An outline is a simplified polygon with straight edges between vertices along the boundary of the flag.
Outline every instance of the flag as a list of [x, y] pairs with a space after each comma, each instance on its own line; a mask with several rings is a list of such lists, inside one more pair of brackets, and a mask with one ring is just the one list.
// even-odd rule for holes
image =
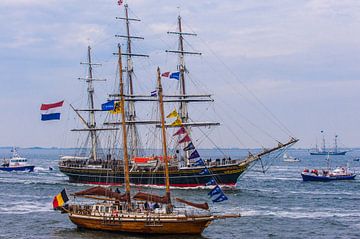
[[182, 150], [187, 151], [191, 150], [195, 149], [195, 148], [192, 142], [191, 142]]
[[58, 102], [49, 104], [42, 104], [40, 108], [41, 112], [41, 119], [42, 121], [55, 120], [60, 120], [60, 109], [63, 105], [64, 101], [62, 101]]
[[216, 181], [213, 179], [212, 179], [204, 185], [207, 185], [205, 186], [216, 185]]
[[199, 174], [200, 175], [205, 175], [210, 174], [210, 171], [206, 168], [202, 170]]
[[205, 166], [205, 165], [202, 159], [201, 158], [197, 160], [192, 166], [196, 166], [194, 167], [199, 166]]
[[182, 122], [180, 118], [178, 118], [173, 122], [172, 122], [170, 126], [181, 126], [182, 124]]
[[199, 158], [200, 156], [197, 150], [194, 150], [189, 157], [189, 161], [191, 159]]
[[178, 131], [173, 134], [173, 136], [185, 134], [186, 132], [185, 128], [183, 127], [181, 127]]
[[118, 5], [121, 6], [123, 2], [123, 0], [118, 0]]
[[176, 110], [175, 108], [173, 111], [166, 116], [166, 118], [176, 118], [174, 117], [178, 118], [179, 116], [177, 111]]
[[151, 95], [152, 97], [156, 97], [157, 95], [157, 90], [153, 90], [155, 91], [151, 91]]
[[166, 77], [166, 78], [179, 80], [180, 78], [180, 72], [178, 71], [174, 71], [176, 72], [165, 72], [161, 74], [162, 77]]
[[226, 195], [222, 193], [221, 195], [211, 201], [216, 202], [221, 202], [229, 199], [227, 197]]
[[107, 111], [114, 110], [114, 104], [115, 102], [116, 101], [112, 100], [107, 102], [102, 104], [101, 107], [102, 111]]
[[54, 197], [53, 202], [53, 209], [55, 209], [62, 206], [63, 205], [68, 201], [69, 201], [68, 197], [64, 188], [59, 194]]
[[180, 143], [190, 142], [191, 140], [191, 139], [188, 135], [184, 135], [186, 136], [177, 143], [181, 144]]
[[110, 111], [113, 115], [114, 114], [122, 113], [121, 110], [121, 103], [120, 101], [116, 101], [115, 103], [114, 101], [114, 109]]
[[221, 189], [217, 184], [208, 194], [211, 198], [212, 197], [215, 195], [219, 194], [223, 194], [222, 190]]

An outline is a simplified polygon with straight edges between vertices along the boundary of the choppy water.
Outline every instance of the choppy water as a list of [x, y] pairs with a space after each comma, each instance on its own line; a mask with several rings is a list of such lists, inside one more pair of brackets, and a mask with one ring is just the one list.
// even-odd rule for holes
[[[190, 237], [194, 238], [340, 238], [360, 238], [360, 187], [359, 178], [353, 181], [323, 182], [303, 182], [299, 173], [305, 168], [325, 167], [326, 163], [324, 156], [309, 156], [306, 150], [291, 150], [290, 154], [301, 158], [301, 163], [286, 163], [279, 160], [264, 174], [259, 171], [260, 167], [256, 166], [238, 181], [237, 190], [227, 191], [230, 200], [224, 203], [211, 204], [214, 211], [231, 213], [240, 212], [244, 217], [214, 222], [203, 234], [202, 237]], [[14, 173], [0, 172], [0, 238], [113, 238], [144, 238], [138, 235], [125, 235], [77, 229], [68, 219], [66, 214], [61, 214], [52, 210], [52, 198], [65, 187], [70, 192], [81, 190], [87, 187], [86, 185], [69, 184], [66, 177], [59, 172], [56, 166], [59, 150], [20, 150], [21, 154], [28, 158], [30, 162], [36, 165], [35, 172], [31, 173]], [[346, 156], [332, 157], [332, 166], [344, 165], [348, 162], [356, 172], [360, 172], [360, 162], [353, 161], [354, 156], [360, 156], [360, 152], [353, 151]], [[207, 199], [207, 190], [174, 190], [174, 194], [183, 196], [190, 200], [202, 201]], [[6, 150], [0, 150], [0, 158], [10, 154]], [[229, 151], [233, 155], [243, 155], [245, 151]], [[173, 236], [164, 236], [163, 238], [184, 238]], [[54, 171], [49, 171], [49, 166], [53, 167]], [[203, 154], [212, 153], [204, 150]]]

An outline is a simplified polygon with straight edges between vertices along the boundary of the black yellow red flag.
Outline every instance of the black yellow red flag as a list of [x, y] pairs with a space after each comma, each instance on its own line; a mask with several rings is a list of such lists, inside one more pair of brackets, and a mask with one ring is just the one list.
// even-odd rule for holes
[[55, 209], [62, 206], [68, 201], [69, 201], [68, 197], [64, 188], [59, 194], [54, 197], [53, 202], [53, 208]]

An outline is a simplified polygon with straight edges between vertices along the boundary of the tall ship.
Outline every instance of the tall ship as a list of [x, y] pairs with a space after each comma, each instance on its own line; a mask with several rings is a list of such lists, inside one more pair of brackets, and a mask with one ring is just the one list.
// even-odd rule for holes
[[[120, 105], [123, 145], [123, 150], [122, 150], [124, 166], [125, 191], [122, 195], [119, 189], [117, 192], [100, 186], [91, 188], [72, 194], [75, 197], [84, 199], [84, 202], [75, 202], [67, 203], [69, 200], [67, 195], [65, 189], [58, 195], [54, 197], [53, 205], [54, 209], [66, 213], [71, 221], [80, 228], [123, 233], [160, 234], [200, 234], [215, 220], [240, 217], [240, 214], [215, 214], [210, 211], [207, 203], [192, 202], [181, 198], [174, 198], [170, 191], [169, 168], [167, 150], [167, 140], [165, 122], [165, 116], [163, 103], [163, 91], [161, 81], [160, 69], [158, 68], [157, 74], [159, 111], [160, 115], [161, 135], [164, 164], [165, 195], [152, 194], [141, 191], [132, 196], [130, 180], [131, 180], [129, 158], [126, 120], [125, 115], [125, 96], [123, 88], [121, 56], [121, 49], [119, 45], [120, 87]], [[207, 194], [214, 198], [212, 202], [221, 202], [229, 199], [215, 182], [212, 190]], [[175, 205], [174, 201], [186, 206], [179, 207]], [[86, 202], [85, 199], [95, 201], [95, 202]]]
[[[169, 186], [174, 187], [186, 188], [193, 187], [203, 187], [214, 177], [220, 186], [235, 186], [239, 177], [257, 161], [277, 151], [282, 151], [299, 141], [292, 137], [286, 142], [278, 142], [273, 148], [263, 148], [255, 153], [250, 153], [244, 158], [231, 158], [227, 156], [220, 158], [214, 157], [204, 158], [200, 156], [192, 137], [193, 128], [210, 127], [218, 127], [220, 123], [207, 121], [197, 122], [193, 121], [188, 110], [189, 103], [198, 102], [213, 102], [211, 95], [203, 94], [189, 94], [186, 86], [188, 69], [185, 64], [185, 55], [197, 55], [201, 53], [189, 51], [184, 48], [184, 36], [196, 36], [196, 34], [183, 31], [181, 15], [179, 15], [177, 21], [178, 30], [167, 33], [178, 37], [178, 50], [167, 50], [167, 52], [177, 55], [178, 59], [177, 72], [163, 72], [160, 77], [175, 78], [179, 84], [178, 94], [163, 94], [163, 104], [176, 104], [177, 106], [167, 117], [167, 119], [175, 118], [172, 123], [165, 123], [165, 128], [174, 130], [173, 138], [176, 142], [167, 159], [154, 153], [150, 156], [140, 150], [141, 148], [139, 125], [153, 126], [153, 131], [162, 127], [159, 119], [151, 120], [140, 120], [137, 116], [137, 103], [141, 102], [148, 103], [157, 103], [159, 96], [156, 91], [149, 95], [140, 95], [135, 92], [134, 70], [133, 57], [149, 57], [145, 55], [132, 52], [132, 40], [144, 38], [130, 34], [130, 22], [136, 22], [141, 20], [129, 17], [128, 5], [125, 5], [125, 16], [116, 18], [124, 21], [126, 34], [115, 36], [126, 39], [126, 51], [118, 54], [126, 59], [124, 66], [125, 90], [124, 96], [125, 122], [128, 134], [129, 148], [129, 179], [131, 184], [147, 186], [165, 186], [166, 182], [164, 178], [166, 166], [165, 162], [168, 161]], [[107, 120], [100, 129], [95, 122], [95, 113], [111, 110], [113, 113], [119, 105], [121, 95], [117, 93], [109, 95], [109, 101], [102, 105], [101, 109], [95, 109], [93, 97], [94, 89], [92, 83], [95, 80], [92, 75], [92, 67], [95, 63], [91, 63], [91, 53], [89, 48], [88, 60], [89, 72], [87, 77], [89, 102], [88, 109], [74, 109], [86, 128], [73, 130], [88, 132], [90, 136], [90, 153], [86, 155], [74, 155], [61, 157], [58, 165], [61, 172], [68, 176], [70, 182], [75, 183], [110, 185], [116, 185], [123, 184], [125, 179], [124, 162], [120, 156], [115, 153], [99, 153], [99, 131], [115, 131], [120, 132], [120, 126], [122, 122], [118, 120]], [[88, 112], [88, 121], [80, 113]], [[109, 117], [116, 119], [116, 114]]]
[[325, 140], [324, 131], [321, 131], [322, 137], [322, 144], [321, 148], [316, 145], [315, 149], [311, 151], [310, 150], [310, 155], [345, 155], [348, 151], [343, 150], [339, 150], [338, 145], [338, 135], [335, 135], [334, 138], [334, 146], [332, 149], [328, 148], [326, 148], [326, 144]]

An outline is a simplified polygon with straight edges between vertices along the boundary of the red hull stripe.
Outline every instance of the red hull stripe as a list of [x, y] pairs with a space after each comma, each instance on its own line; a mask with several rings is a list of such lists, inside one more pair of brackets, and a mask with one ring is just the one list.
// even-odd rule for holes
[[[172, 184], [169, 186], [176, 187], [188, 188], [195, 187], [205, 187], [205, 185], [203, 184]], [[88, 184], [103, 185], [114, 185], [112, 186], [123, 185], [118, 183], [114, 183], [94, 182], [87, 181], [85, 182], [77, 182], [80, 183]], [[165, 184], [135, 184], [135, 186], [145, 186], [149, 187], [154, 186], [165, 186]], [[228, 186], [235, 187], [236, 185], [236, 183], [226, 183], [224, 184], [220, 184], [220, 186]]]
[[61, 107], [63, 106], [63, 102], [65, 101], [61, 101], [59, 102], [48, 104], [42, 104], [40, 110], [48, 110], [54, 108]]

